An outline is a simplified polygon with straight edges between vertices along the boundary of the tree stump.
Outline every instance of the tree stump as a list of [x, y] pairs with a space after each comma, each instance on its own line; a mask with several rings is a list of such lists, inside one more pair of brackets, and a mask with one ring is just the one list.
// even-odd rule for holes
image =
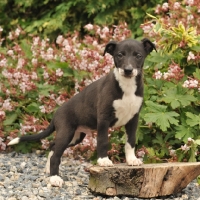
[[117, 164], [112, 167], [108, 167], [92, 166], [89, 170], [90, 172], [89, 189], [93, 192], [104, 195], [113, 196], [122, 196], [122, 195], [135, 197], [148, 198], [161, 196], [165, 196], [178, 193], [183, 189], [193, 180], [200, 174], [200, 163], [164, 163], [160, 164], [144, 164], [140, 166], [128, 166], [125, 164]]

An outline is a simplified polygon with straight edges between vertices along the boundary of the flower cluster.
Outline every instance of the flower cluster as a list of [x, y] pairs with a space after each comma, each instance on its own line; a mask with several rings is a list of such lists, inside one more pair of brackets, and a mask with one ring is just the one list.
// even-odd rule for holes
[[159, 79], [163, 78], [163, 79], [168, 81], [175, 80], [179, 81], [184, 77], [184, 73], [183, 71], [178, 64], [174, 63], [170, 64], [170, 65], [167, 72], [163, 72], [163, 73], [160, 71], [156, 71], [153, 76], [155, 79]]
[[[168, 28], [172, 27], [173, 24], [177, 24], [181, 21], [185, 27], [189, 27], [191, 26], [196, 27], [197, 33], [199, 33], [200, 29], [200, 23], [199, 15], [200, 11], [199, 0], [188, 0], [180, 2], [175, 0], [171, 0], [162, 4], [163, 5], [158, 4], [155, 10], [155, 13], [161, 16], [160, 22], [161, 20]], [[146, 29], [147, 30], [151, 29], [154, 33], [155, 37], [157, 35], [153, 30], [154, 26], [156, 25], [152, 22], [148, 22], [141, 25], [141, 26], [145, 33], [147, 33]], [[153, 32], [149, 31], [149, 36], [151, 36]], [[167, 12], [170, 11], [170, 13]]]
[[193, 89], [194, 88], [198, 88], [199, 92], [200, 90], [200, 86], [198, 81], [194, 79], [189, 79], [191, 80], [187, 80], [183, 83], [183, 87]]

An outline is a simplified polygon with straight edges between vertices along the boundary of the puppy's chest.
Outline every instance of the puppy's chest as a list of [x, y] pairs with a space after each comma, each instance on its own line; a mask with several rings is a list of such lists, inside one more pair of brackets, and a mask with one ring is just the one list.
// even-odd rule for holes
[[113, 106], [115, 110], [115, 116], [117, 119], [117, 121], [114, 126], [115, 127], [121, 126], [127, 124], [130, 119], [132, 119], [135, 114], [138, 113], [142, 104], [143, 98], [135, 95], [135, 90], [136, 92], [137, 86], [134, 84], [132, 85], [125, 88], [124, 89], [122, 85], [121, 87], [124, 93], [121, 99], [114, 100], [113, 102]]

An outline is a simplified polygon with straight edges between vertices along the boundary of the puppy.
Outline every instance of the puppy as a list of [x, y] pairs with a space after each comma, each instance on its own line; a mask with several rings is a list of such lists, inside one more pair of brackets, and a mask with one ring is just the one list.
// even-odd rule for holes
[[126, 140], [125, 149], [126, 161], [128, 165], [141, 165], [142, 163], [135, 155], [135, 140], [139, 114], [143, 100], [143, 66], [146, 56], [154, 49], [156, 50], [155, 46], [149, 39], [144, 39], [141, 41], [137, 41], [132, 39], [128, 39], [120, 42], [111, 41], [106, 45], [104, 53], [108, 53], [112, 55], [114, 60], [115, 66], [114, 70], [107, 75], [89, 85], [82, 91], [63, 104], [55, 113], [52, 120], [46, 130], [38, 134], [23, 136], [14, 139], [7, 145], [13, 145], [23, 141], [34, 141], [39, 140], [48, 136], [53, 132], [56, 131], [56, 137], [49, 154], [45, 171], [50, 172], [50, 181], [52, 185], [62, 187], [63, 181], [59, 175], [59, 166], [63, 152], [68, 147], [73, 146], [81, 142], [90, 130], [97, 130], [97, 152], [98, 158], [97, 163], [101, 166], [113, 166], [112, 161], [107, 157], [108, 145], [108, 131], [109, 127], [116, 127], [125, 126], [126, 134]]

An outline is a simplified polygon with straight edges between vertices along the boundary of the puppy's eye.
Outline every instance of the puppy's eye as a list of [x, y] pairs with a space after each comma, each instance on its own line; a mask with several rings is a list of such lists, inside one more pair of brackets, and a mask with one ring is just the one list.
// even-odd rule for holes
[[138, 53], [137, 55], [136, 53], [136, 57], [137, 59], [141, 59], [142, 57], [142, 55]]
[[122, 53], [118, 53], [117, 56], [118, 58], [122, 58], [123, 56], [123, 54]]

